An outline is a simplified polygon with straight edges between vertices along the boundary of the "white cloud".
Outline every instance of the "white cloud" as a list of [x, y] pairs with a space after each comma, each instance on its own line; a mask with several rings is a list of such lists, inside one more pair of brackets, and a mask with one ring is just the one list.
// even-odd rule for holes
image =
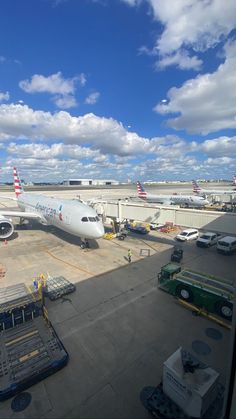
[[229, 166], [231, 163], [234, 167], [236, 160], [236, 159], [231, 157], [220, 157], [216, 158], [208, 158], [204, 163], [204, 165], [212, 167], [225, 166]]
[[54, 95], [52, 99], [57, 106], [62, 109], [67, 109], [78, 105], [74, 96], [76, 91], [76, 83], [79, 81], [82, 87], [86, 84], [86, 78], [83, 73], [78, 76], [71, 78], [67, 79], [63, 78], [62, 73], [58, 72], [47, 77], [37, 74], [33, 75], [30, 80], [23, 80], [18, 83], [21, 89], [30, 94], [35, 93], [48, 93]]
[[[16, 165], [18, 169], [21, 178], [23, 178], [28, 181], [52, 180], [59, 181], [72, 177], [86, 177], [95, 176], [99, 178], [109, 178], [113, 177], [117, 178], [118, 171], [120, 171], [120, 176], [124, 175], [125, 170], [129, 168], [129, 164], [125, 164], [123, 165], [110, 162], [106, 157], [98, 161], [86, 162], [82, 162], [74, 158], [70, 159], [53, 157], [48, 154], [47, 158], [40, 159], [34, 154], [30, 155], [30, 153], [27, 155], [30, 150], [29, 147], [25, 154], [21, 152], [18, 157], [12, 156], [10, 155], [7, 159], [6, 163], [2, 172], [7, 173], [12, 177], [12, 167]], [[31, 143], [30, 145], [33, 151], [33, 146]]]
[[175, 65], [181, 69], [182, 70], [187, 70], [191, 69], [198, 70], [201, 68], [202, 64], [202, 60], [198, 59], [197, 56], [194, 56], [190, 57], [188, 52], [183, 50], [180, 50], [175, 53], [171, 55], [167, 55], [163, 56], [160, 60], [156, 62], [156, 69], [162, 69], [169, 66]]
[[52, 99], [52, 101], [56, 104], [58, 108], [63, 109], [69, 109], [73, 107], [77, 106], [77, 102], [74, 96], [72, 95], [64, 95], [62, 96], [54, 96]]
[[206, 140], [202, 143], [198, 145], [198, 149], [202, 151], [208, 155], [209, 156], [214, 157], [221, 156], [228, 157], [235, 156], [236, 159], [236, 136], [230, 137], [225, 136], [221, 136], [221, 137], [209, 140]]
[[40, 93], [44, 92], [54, 94], [60, 94], [64, 95], [73, 94], [75, 91], [75, 83], [77, 78], [68, 79], [64, 79], [61, 72], [57, 73], [47, 77], [40, 75], [36, 74], [32, 76], [31, 80], [23, 80], [19, 82], [19, 86], [27, 93]]
[[150, 143], [149, 139], [138, 136], [138, 134], [126, 130], [122, 124], [111, 118], [99, 117], [91, 113], [77, 117], [72, 117], [69, 113], [62, 111], [52, 114], [48, 112], [38, 111], [34, 111], [26, 105], [16, 104], [9, 105], [3, 104], [0, 107], [0, 140], [9, 139], [25, 139], [37, 141], [38, 140], [58, 141], [62, 140], [68, 144], [86, 145], [98, 150], [105, 154], [109, 153], [121, 155], [139, 154], [150, 150]]
[[84, 85], [88, 82], [87, 81], [86, 77], [84, 73], [81, 73], [78, 77], [79, 83], [80, 81], [81, 86], [86, 86]]
[[[160, 56], [160, 66], [164, 66], [177, 64], [181, 68], [191, 68], [195, 69], [199, 67], [199, 61], [195, 56], [191, 57], [187, 60], [183, 60], [183, 56], [175, 53], [191, 48], [196, 52], [204, 51], [215, 46], [229, 35], [236, 25], [236, 4], [235, 0], [228, 0], [222, 4], [222, 0], [180, 0], [176, 1], [170, 0], [142, 0], [143, 3], [148, 3], [154, 19], [163, 25], [163, 30], [160, 36], [156, 40], [152, 53]], [[132, 6], [138, 6], [141, 1], [129, 0], [120, 0]], [[142, 47], [142, 52], [144, 52], [146, 47]], [[148, 52], [148, 47], [145, 51]], [[186, 63], [188, 67], [185, 67]]]
[[21, 178], [23, 178], [28, 181], [39, 181], [43, 178], [45, 180], [49, 178], [58, 181], [71, 176], [71, 174], [79, 173], [83, 169], [83, 165], [79, 162], [75, 160], [66, 160], [54, 158], [50, 158], [43, 160], [39, 160], [34, 157], [27, 157], [29, 158], [20, 157], [16, 158], [12, 157], [8, 157], [6, 163], [6, 167], [9, 174], [12, 175], [12, 168], [16, 165], [18, 169]]
[[197, 51], [203, 51], [214, 46], [230, 33], [234, 28], [236, 24], [236, 4], [235, 0], [227, 0], [223, 5], [222, 0], [201, 1], [197, 0], [179, 0], [174, 2], [171, 0], [148, 0], [154, 14], [154, 18], [162, 22], [164, 26], [164, 30], [160, 38], [157, 42], [157, 47], [161, 54], [168, 54], [173, 52], [185, 45], [191, 46]]
[[162, 115], [166, 115], [170, 113], [179, 113], [177, 117], [168, 121], [168, 124], [175, 129], [184, 129], [191, 133], [197, 133], [206, 134], [224, 129], [232, 129], [236, 128], [236, 89], [232, 88], [236, 83], [236, 41], [226, 43], [225, 50], [226, 58], [224, 63], [220, 65], [218, 69], [213, 73], [204, 74], [187, 81], [179, 88], [172, 87], [167, 94], [169, 101], [167, 104], [160, 103], [153, 109]]
[[134, 6], [138, 5], [141, 1], [142, 0], [121, 0], [121, 2], [128, 4], [130, 6]]
[[9, 154], [15, 154], [19, 157], [27, 158], [32, 157], [38, 159], [65, 158], [63, 159], [69, 158], [78, 160], [87, 159], [99, 159], [103, 160], [106, 159], [106, 156], [102, 155], [96, 150], [92, 150], [87, 147], [81, 147], [77, 145], [66, 145], [62, 143], [55, 143], [50, 146], [45, 144], [40, 143], [20, 144], [15, 143], [11, 143], [5, 148]]
[[98, 92], [93, 92], [95, 93], [91, 93], [85, 100], [85, 103], [88, 104], [95, 104], [98, 100], [100, 96], [100, 93]]
[[4, 92], [6, 93], [0, 92], [0, 102], [7, 101], [11, 98], [10, 97], [9, 92]]
[[236, 164], [236, 137], [222, 136], [200, 142], [185, 140], [176, 135], [171, 135], [160, 137], [144, 138], [133, 132], [127, 131], [122, 124], [111, 118], [99, 117], [91, 113], [83, 116], [75, 117], [64, 111], [53, 114], [41, 111], [35, 111], [25, 105], [12, 105], [1, 104], [0, 109], [0, 139], [3, 148], [5, 140], [5, 150], [7, 154], [6, 167], [10, 168], [16, 164], [23, 170], [22, 177], [27, 175], [29, 180], [37, 180], [37, 175], [41, 179], [51, 179], [58, 180], [67, 177], [82, 177], [100, 173], [100, 177], [124, 179], [128, 177], [135, 179], [141, 174], [150, 179], [165, 178], [169, 179], [175, 177], [184, 179], [193, 177], [193, 171], [196, 177], [209, 176], [213, 169], [215, 177], [226, 177], [226, 172], [234, 171]]

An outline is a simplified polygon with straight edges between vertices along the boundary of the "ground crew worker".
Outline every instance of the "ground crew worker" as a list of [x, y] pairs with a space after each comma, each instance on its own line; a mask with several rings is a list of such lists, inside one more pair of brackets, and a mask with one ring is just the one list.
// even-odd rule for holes
[[46, 285], [46, 279], [43, 273], [41, 273], [40, 276], [40, 281], [43, 287], [47, 286]]
[[131, 262], [131, 258], [132, 254], [130, 249], [128, 249], [128, 262], [130, 263]]
[[38, 281], [36, 278], [33, 282], [34, 289], [37, 290], [38, 290]]

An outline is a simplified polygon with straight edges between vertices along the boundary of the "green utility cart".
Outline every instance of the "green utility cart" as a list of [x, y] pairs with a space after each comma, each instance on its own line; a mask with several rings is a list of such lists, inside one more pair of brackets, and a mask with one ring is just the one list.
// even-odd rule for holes
[[204, 309], [208, 312], [215, 313], [228, 320], [232, 320], [233, 307], [233, 303], [235, 292], [235, 288], [232, 282], [227, 282], [224, 280], [208, 275], [193, 271], [189, 269], [182, 269], [179, 264], [169, 263], [162, 267], [160, 272], [158, 274], [158, 287], [177, 297], [200, 308]]

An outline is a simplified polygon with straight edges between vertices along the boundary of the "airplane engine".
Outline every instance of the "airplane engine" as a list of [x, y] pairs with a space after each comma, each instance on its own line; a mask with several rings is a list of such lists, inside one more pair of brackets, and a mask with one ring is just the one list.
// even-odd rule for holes
[[0, 215], [0, 239], [4, 239], [8, 238], [12, 235], [14, 231], [14, 227], [12, 222], [10, 219], [6, 218], [5, 217]]

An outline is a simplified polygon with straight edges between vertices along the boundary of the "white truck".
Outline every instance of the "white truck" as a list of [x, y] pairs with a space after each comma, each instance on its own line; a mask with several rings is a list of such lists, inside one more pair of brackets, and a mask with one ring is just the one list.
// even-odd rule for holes
[[203, 232], [198, 238], [196, 242], [196, 245], [199, 247], [209, 247], [215, 245], [220, 237], [217, 233], [209, 232]]

